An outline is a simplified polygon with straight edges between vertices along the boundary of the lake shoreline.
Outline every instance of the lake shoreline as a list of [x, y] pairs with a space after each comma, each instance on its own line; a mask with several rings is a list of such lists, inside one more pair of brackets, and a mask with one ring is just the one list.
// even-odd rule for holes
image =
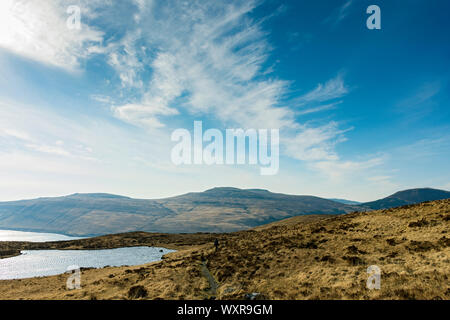
[[163, 256], [177, 251], [160, 247], [139, 246], [137, 247], [126, 247], [111, 249], [85, 250], [23, 250], [20, 256], [8, 259], [4, 259], [0, 261], [0, 280], [12, 280], [29, 279], [59, 275], [64, 274], [70, 269], [101, 269], [107, 267], [128, 267], [146, 264], [163, 260]]
[[9, 258], [20, 255], [22, 250], [92, 250], [111, 249], [127, 247], [135, 247], [139, 246], [158, 247], [169, 249], [177, 250], [189, 248], [195, 246], [209, 243], [213, 243], [216, 238], [224, 238], [224, 234], [199, 233], [193, 234], [170, 234], [158, 233], [136, 232], [123, 233], [74, 240], [62, 241], [40, 242], [12, 241], [0, 241], [0, 259]]
[[10, 258], [21, 255], [21, 250], [14, 250], [10, 252], [6, 251], [1, 251], [0, 249], [0, 259], [5, 259]]
[[21, 228], [10, 228], [2, 226], [0, 229], [2, 231], [14, 231], [32, 233], [52, 234], [59, 235], [67, 237], [80, 238], [85, 238], [102, 236], [104, 234], [86, 234], [80, 235], [78, 234], [64, 233], [57, 230], [54, 231], [45, 229]]

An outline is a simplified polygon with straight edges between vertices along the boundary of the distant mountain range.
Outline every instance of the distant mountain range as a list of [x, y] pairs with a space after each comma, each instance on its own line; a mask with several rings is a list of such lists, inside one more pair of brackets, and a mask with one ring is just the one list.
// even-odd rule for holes
[[450, 198], [450, 192], [432, 189], [415, 189], [398, 192], [384, 199], [357, 205], [342, 203], [343, 200], [332, 200], [311, 196], [280, 194], [258, 189], [215, 188], [203, 192], [191, 193], [169, 198], [152, 200], [138, 199], [108, 194], [74, 194], [69, 196], [7, 202], [0, 202], [0, 229], [9, 229], [42, 232], [49, 232], [80, 236], [100, 235], [132, 231], [162, 232], [169, 233], [220, 232], [228, 232], [246, 229], [299, 215], [318, 214], [340, 214], [356, 211], [387, 208], [426, 201]]

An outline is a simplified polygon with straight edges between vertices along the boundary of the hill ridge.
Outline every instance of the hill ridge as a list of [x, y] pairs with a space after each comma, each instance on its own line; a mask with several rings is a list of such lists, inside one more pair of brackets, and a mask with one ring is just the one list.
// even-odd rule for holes
[[431, 188], [403, 190], [383, 199], [358, 205], [346, 204], [310, 195], [292, 195], [272, 192], [262, 189], [242, 189], [231, 187], [217, 187], [201, 192], [193, 192], [162, 199], [139, 199], [104, 193], [77, 193], [67, 196], [5, 202], [0, 202], [0, 228], [27, 231], [58, 233], [75, 236], [87, 236], [136, 231], [175, 233], [216, 232], [227, 232], [244, 230], [291, 217], [314, 214], [336, 215], [356, 211], [365, 211], [373, 209], [382, 209], [431, 200], [450, 198], [450, 192]]

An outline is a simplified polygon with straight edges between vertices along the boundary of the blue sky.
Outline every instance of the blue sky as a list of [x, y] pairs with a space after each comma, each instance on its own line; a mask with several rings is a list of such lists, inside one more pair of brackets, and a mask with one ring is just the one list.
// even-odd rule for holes
[[[423, 187], [450, 189], [450, 116], [449, 107], [450, 51], [448, 14], [450, 5], [447, 1], [228, 1], [109, 1], [65, 0], [43, 1], [2, 0], [0, 8], [0, 200], [6, 200], [62, 195], [78, 192], [107, 192], [143, 198], [157, 198], [219, 186], [268, 189], [277, 192], [347, 198], [362, 201], [378, 199], [401, 189]], [[171, 132], [178, 128], [192, 129], [194, 120], [202, 120], [205, 128], [280, 128], [280, 170], [276, 176], [261, 176], [257, 166], [198, 165], [177, 167], [170, 161]], [[381, 30], [368, 30], [366, 8], [374, 3], [381, 8]], [[67, 7], [75, 4], [81, 8], [81, 30], [67, 28]]]

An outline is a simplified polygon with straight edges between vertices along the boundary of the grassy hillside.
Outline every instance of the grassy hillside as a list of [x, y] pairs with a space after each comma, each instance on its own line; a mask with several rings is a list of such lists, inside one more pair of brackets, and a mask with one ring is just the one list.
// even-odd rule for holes
[[[201, 299], [214, 297], [218, 299], [244, 298], [246, 294], [254, 292], [260, 293], [259, 298], [274, 299], [450, 299], [448, 272], [450, 265], [450, 200], [442, 200], [392, 209], [354, 213], [324, 218], [320, 216], [316, 219], [310, 217], [304, 222], [299, 216], [265, 228], [220, 235], [221, 248], [216, 254], [211, 242], [193, 242], [176, 252], [166, 255], [163, 261], [135, 267], [107, 268], [95, 270], [82, 270], [82, 289], [71, 291], [64, 289], [67, 275], [21, 280], [0, 281], [0, 299], [139, 299]], [[381, 272], [381, 290], [370, 290], [366, 289], [367, 269], [371, 265], [379, 265]]]

